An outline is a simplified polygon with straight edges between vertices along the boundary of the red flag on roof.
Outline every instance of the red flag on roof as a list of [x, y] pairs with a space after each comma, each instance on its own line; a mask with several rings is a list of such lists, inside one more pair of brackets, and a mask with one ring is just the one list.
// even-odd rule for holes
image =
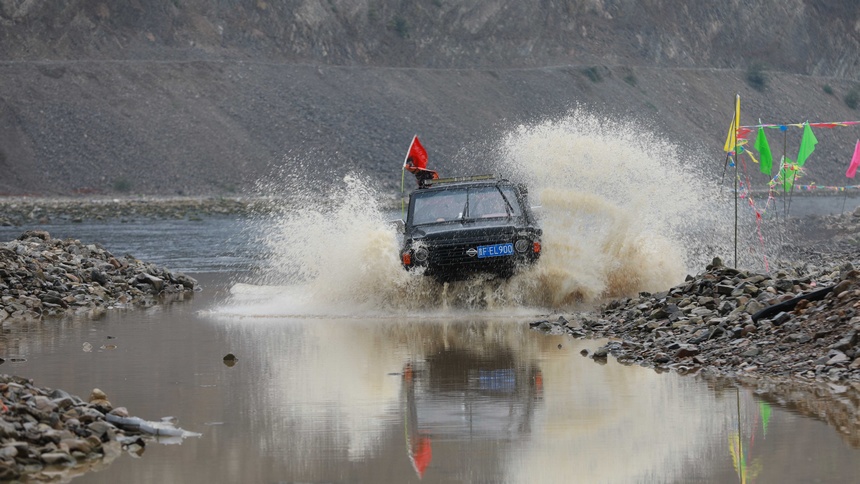
[[410, 166], [421, 169], [426, 169], [428, 160], [427, 152], [421, 144], [416, 134], [411, 143], [404, 162], [404, 167]]

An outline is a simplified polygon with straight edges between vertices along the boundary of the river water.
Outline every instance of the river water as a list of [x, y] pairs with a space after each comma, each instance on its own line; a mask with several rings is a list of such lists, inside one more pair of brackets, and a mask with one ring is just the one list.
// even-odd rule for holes
[[[132, 483], [291, 482], [717, 482], [857, 482], [860, 471], [857, 428], [836, 429], [740, 388], [609, 361], [601, 365], [584, 356], [604, 343], [532, 332], [527, 323], [577, 311], [601, 299], [669, 288], [716, 256], [732, 252], [733, 199], [692, 166], [724, 168], [722, 163], [694, 159], [638, 125], [578, 112], [567, 118], [516, 128], [490, 148], [500, 163], [495, 172], [527, 183], [542, 220], [543, 249], [540, 263], [507, 281], [469, 280], [442, 286], [399, 267], [397, 233], [388, 220], [395, 216], [377, 203], [380, 198], [359, 175], [348, 174], [329, 191], [302, 179], [302, 164], [320, 160], [285, 160], [284, 177], [259, 187], [279, 201], [270, 215], [258, 219], [136, 220], [39, 225], [56, 237], [71, 237], [188, 273], [200, 281], [202, 290], [186, 300], [134, 311], [111, 311], [97, 320], [64, 320], [1, 328], [2, 371], [33, 378], [37, 385], [63, 389], [86, 398], [94, 387], [105, 391], [111, 402], [148, 421], [172, 416], [178, 426], [201, 436], [147, 445], [142, 456], [122, 455], [77, 478], [76, 482]], [[741, 265], [755, 269], [786, 241], [779, 228], [787, 210], [772, 202], [747, 200], [740, 205]], [[856, 198], [792, 199], [792, 214], [855, 210]], [[0, 228], [0, 240], [9, 240], [28, 227]]]
[[[187, 300], [141, 310], [111, 312], [97, 320], [50, 321], [3, 328], [3, 372], [34, 378], [36, 385], [61, 388], [84, 397], [95, 387], [104, 390], [114, 405], [126, 406], [131, 414], [150, 420], [171, 416], [182, 429], [202, 434], [179, 441], [150, 442], [140, 458], [126, 454], [76, 478], [75, 482], [188, 483], [245, 482], [854, 482], [860, 474], [860, 453], [841, 433], [822, 422], [759, 399], [749, 389], [717, 386], [698, 378], [620, 365], [612, 360], [600, 365], [579, 352], [598, 348], [602, 342], [532, 332], [526, 323], [547, 315], [547, 310], [523, 309], [463, 308], [345, 312], [339, 309], [325, 312], [297, 302], [296, 287], [254, 283], [252, 275], [262, 260], [252, 239], [256, 222], [231, 218], [208, 218], [198, 221], [179, 220], [41, 225], [56, 237], [72, 236], [192, 274], [204, 289]], [[0, 230], [5, 241], [28, 227]], [[236, 355], [235, 364], [225, 364], [226, 354]]]

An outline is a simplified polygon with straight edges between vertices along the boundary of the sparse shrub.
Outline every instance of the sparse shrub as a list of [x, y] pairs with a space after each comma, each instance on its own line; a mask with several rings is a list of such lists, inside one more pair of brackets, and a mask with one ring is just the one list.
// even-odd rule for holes
[[829, 84], [825, 84], [822, 88], [824, 93], [828, 94], [829, 95], [833, 95], [834, 92], [832, 88]]
[[624, 81], [631, 86], [635, 87], [637, 85], [638, 81], [636, 77], [633, 73], [630, 73], [623, 78]]
[[858, 105], [860, 105], [860, 84], [852, 88], [845, 96], [844, 101], [847, 106], [852, 109], [857, 109]]
[[583, 69], [582, 72], [590, 81], [595, 83], [600, 82], [604, 79], [603, 78], [598, 68], [598, 67], [593, 66]]
[[398, 15], [391, 21], [390, 26], [401, 38], [405, 39], [409, 37], [409, 32], [410, 28], [408, 23], [405, 18]]
[[747, 69], [746, 78], [749, 86], [758, 91], [762, 91], [766, 88], [767, 82], [767, 76], [764, 70], [764, 65], [757, 63], [752, 65]]
[[126, 193], [131, 190], [132, 184], [128, 179], [124, 178], [121, 178], [114, 180], [113, 185], [114, 190], [118, 192]]

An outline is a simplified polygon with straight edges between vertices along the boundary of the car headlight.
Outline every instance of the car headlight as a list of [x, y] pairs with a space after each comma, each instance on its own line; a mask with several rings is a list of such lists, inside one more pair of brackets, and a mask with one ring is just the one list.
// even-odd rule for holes
[[429, 255], [429, 251], [424, 247], [420, 247], [414, 250], [414, 256], [416, 261], [420, 262], [424, 262], [428, 259]]
[[520, 253], [525, 253], [528, 249], [530, 244], [528, 239], [521, 238], [516, 241], [514, 245], [516, 251]]

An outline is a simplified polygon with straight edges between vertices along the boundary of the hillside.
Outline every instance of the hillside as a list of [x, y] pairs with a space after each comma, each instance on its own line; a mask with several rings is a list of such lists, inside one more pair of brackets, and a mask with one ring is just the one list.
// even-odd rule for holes
[[[722, 166], [721, 149], [731, 115], [733, 93], [743, 96], [743, 123], [853, 120], [860, 117], [842, 99], [857, 83], [860, 70], [860, 10], [853, 1], [756, 0], [708, 6], [679, 1], [581, 0], [531, 3], [510, 0], [405, 2], [398, 0], [261, 1], [133, 0], [122, 2], [25, 0], [0, 1], [0, 194], [146, 193], [151, 194], [242, 194], [279, 167], [326, 177], [349, 166], [391, 189], [399, 185], [399, 166], [411, 135], [418, 132], [442, 173], [456, 173], [491, 161], [497, 141], [516, 126], [564, 117], [579, 105], [609, 118], [634, 119], [644, 130], [675, 144], [697, 166]], [[847, 160], [860, 128], [818, 132], [821, 141], [805, 182], [844, 185]], [[749, 68], [764, 64], [765, 89], [754, 90], [746, 80]]]

